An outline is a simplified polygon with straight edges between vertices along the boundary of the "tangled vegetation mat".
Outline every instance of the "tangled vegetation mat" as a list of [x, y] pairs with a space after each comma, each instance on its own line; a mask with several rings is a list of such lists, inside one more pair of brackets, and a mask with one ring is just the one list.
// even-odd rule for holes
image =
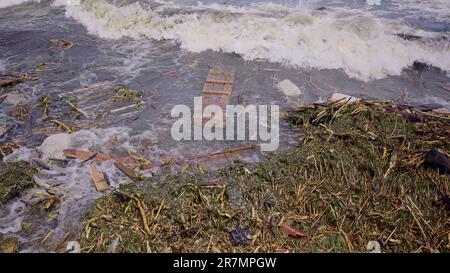
[[[149, 179], [129, 183], [100, 198], [83, 220], [83, 229], [77, 237], [83, 252], [359, 252], [372, 251], [393, 252], [448, 252], [450, 247], [449, 188], [450, 114], [419, 111], [411, 107], [393, 102], [365, 101], [346, 103], [341, 101], [302, 107], [287, 113], [284, 118], [290, 122], [293, 130], [300, 130], [303, 134], [297, 146], [268, 155], [264, 161], [253, 165], [236, 160], [233, 165], [211, 173], [198, 166], [184, 166], [176, 174], [162, 174]], [[1, 164], [1, 205], [19, 195], [22, 190], [32, 185], [32, 170], [26, 162]]]
[[254, 164], [239, 162], [216, 172], [205, 172], [200, 168], [192, 172], [183, 167], [178, 173], [161, 175], [139, 182], [132, 182], [99, 199], [84, 219], [84, 228], [79, 237], [83, 252], [363, 252], [372, 250], [386, 252], [448, 252], [450, 247], [449, 195], [448, 154], [450, 150], [450, 115], [442, 113], [417, 111], [410, 107], [392, 102], [366, 101], [347, 103], [341, 101], [298, 108], [286, 114], [285, 118], [292, 124], [294, 130], [302, 130], [304, 134], [296, 147], [269, 155], [264, 161]]

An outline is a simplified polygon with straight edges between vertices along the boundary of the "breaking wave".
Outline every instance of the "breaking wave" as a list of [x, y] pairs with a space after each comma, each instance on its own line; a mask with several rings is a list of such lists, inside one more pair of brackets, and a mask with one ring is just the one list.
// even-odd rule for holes
[[7, 7], [21, 4], [25, 2], [32, 1], [36, 2], [40, 2], [40, 0], [1, 0], [0, 3], [0, 8], [3, 8]]
[[[177, 41], [183, 49], [192, 52], [201, 52], [206, 50], [221, 51], [240, 54], [246, 60], [262, 59], [290, 66], [323, 69], [342, 69], [349, 77], [365, 80], [380, 79], [390, 75], [400, 75], [403, 69], [418, 61], [438, 67], [446, 72], [450, 71], [450, 41], [441, 37], [449, 36], [449, 32], [443, 33], [428, 32], [409, 27], [400, 20], [377, 17], [366, 10], [346, 8], [333, 8], [320, 11], [308, 8], [304, 5], [285, 5], [270, 3], [262, 3], [239, 6], [216, 4], [185, 5], [166, 1], [72, 0], [56, 0], [55, 5], [64, 6], [68, 17], [74, 18], [85, 26], [89, 32], [103, 38], [118, 39], [122, 37], [143, 38], [162, 40], [168, 39]], [[426, 37], [423, 39], [411, 41], [397, 36], [398, 32]]]

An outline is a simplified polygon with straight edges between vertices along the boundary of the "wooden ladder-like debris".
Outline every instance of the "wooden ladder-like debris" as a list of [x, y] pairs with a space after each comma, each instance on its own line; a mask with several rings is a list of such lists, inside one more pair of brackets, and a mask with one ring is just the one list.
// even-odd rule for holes
[[[222, 108], [222, 110], [225, 114], [226, 105], [228, 105], [230, 100], [235, 79], [235, 69], [231, 68], [223, 68], [215, 66], [209, 70], [207, 78], [202, 91], [202, 103], [203, 109], [210, 105], [216, 105]], [[219, 122], [221, 129], [225, 126], [225, 122]], [[194, 116], [194, 119], [201, 118]], [[207, 119], [202, 121], [208, 121]]]

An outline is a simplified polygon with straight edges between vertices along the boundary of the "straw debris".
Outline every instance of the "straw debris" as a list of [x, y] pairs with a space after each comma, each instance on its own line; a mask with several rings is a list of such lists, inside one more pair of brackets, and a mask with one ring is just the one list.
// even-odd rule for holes
[[[237, 161], [232, 165], [215, 172], [181, 170], [175, 174], [159, 175], [145, 181], [127, 184], [116, 191], [99, 199], [86, 216], [80, 240], [83, 252], [106, 252], [113, 243], [115, 252], [367, 252], [369, 243], [378, 242], [382, 252], [448, 252], [450, 247], [449, 238], [449, 175], [424, 165], [424, 156], [430, 149], [435, 149], [447, 157], [450, 149], [450, 115], [442, 113], [399, 109], [393, 102], [363, 101], [348, 103], [340, 101], [298, 108], [286, 114], [286, 119], [296, 128], [304, 131], [304, 136], [297, 147], [271, 154], [263, 162], [252, 164]], [[413, 121], [404, 115], [405, 111], [418, 118]], [[222, 182], [203, 183], [210, 180]]]
[[16, 197], [20, 196], [21, 192], [28, 188], [33, 187], [33, 175], [35, 172], [34, 168], [32, 168], [30, 164], [24, 161], [17, 161], [19, 162], [3, 163], [0, 162], [0, 206], [4, 205], [9, 201]]

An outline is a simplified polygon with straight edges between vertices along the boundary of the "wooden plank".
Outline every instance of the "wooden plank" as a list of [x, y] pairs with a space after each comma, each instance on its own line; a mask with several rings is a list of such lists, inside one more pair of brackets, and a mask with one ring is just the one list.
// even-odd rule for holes
[[234, 84], [235, 78], [235, 70], [233, 69], [225, 69], [217, 67], [214, 67], [209, 70], [208, 76], [206, 82], [210, 83], [229, 84]]
[[[80, 159], [84, 160], [89, 158], [93, 156], [96, 153], [94, 153], [87, 151], [72, 149], [65, 149], [63, 152], [65, 157], [69, 158]], [[136, 164], [138, 163], [134, 158], [130, 157], [119, 157], [113, 156], [109, 154], [103, 154], [97, 153], [97, 155], [92, 159], [97, 160], [113, 160], [118, 161], [124, 164]], [[153, 167], [149, 164], [144, 164], [143, 169], [149, 169]]]
[[204, 87], [203, 88], [202, 93], [219, 93], [229, 95], [231, 95], [233, 85], [231, 84], [219, 84], [205, 83]]
[[122, 162], [118, 161], [116, 161], [115, 164], [116, 167], [132, 180], [136, 182], [140, 180], [138, 175], [135, 171], [131, 169], [126, 166]]
[[103, 192], [107, 190], [109, 186], [107, 182], [104, 174], [97, 169], [96, 164], [97, 163], [92, 163], [90, 166], [91, 173], [91, 177], [93, 181], [95, 187], [98, 192]]
[[230, 96], [231, 94], [227, 92], [223, 92], [211, 91], [204, 91], [203, 94], [216, 95]]

